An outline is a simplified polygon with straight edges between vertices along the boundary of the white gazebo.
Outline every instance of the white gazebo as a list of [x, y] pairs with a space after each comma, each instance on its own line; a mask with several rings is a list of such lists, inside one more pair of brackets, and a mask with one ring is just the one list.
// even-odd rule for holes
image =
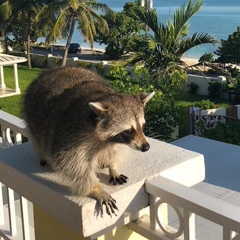
[[[9, 96], [16, 95], [21, 93], [20, 90], [18, 80], [18, 76], [17, 63], [21, 63], [27, 61], [27, 59], [23, 57], [11, 56], [13, 55], [0, 54], [0, 78], [1, 82], [0, 89], [0, 98], [6, 97]], [[15, 88], [16, 89], [11, 89], [6, 86], [4, 79], [4, 75], [3, 66], [13, 65], [14, 70]]]

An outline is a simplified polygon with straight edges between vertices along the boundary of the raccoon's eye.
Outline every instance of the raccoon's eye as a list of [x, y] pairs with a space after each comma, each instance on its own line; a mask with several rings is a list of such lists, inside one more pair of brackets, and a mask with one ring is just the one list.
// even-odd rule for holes
[[121, 133], [125, 136], [132, 136], [134, 133], [134, 129], [129, 129], [124, 131]]

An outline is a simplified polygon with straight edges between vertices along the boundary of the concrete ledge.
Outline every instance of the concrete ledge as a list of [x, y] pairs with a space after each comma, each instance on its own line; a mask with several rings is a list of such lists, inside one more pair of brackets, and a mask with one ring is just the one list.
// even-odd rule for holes
[[67, 188], [62, 184], [60, 176], [56, 173], [51, 172], [48, 168], [40, 166], [38, 157], [32, 147], [30, 142], [1, 151], [0, 154], [0, 181], [51, 215], [83, 236], [96, 236], [101, 235], [109, 231], [115, 227], [125, 225], [134, 219], [141, 216], [140, 210], [148, 206], [149, 199], [144, 187], [146, 180], [161, 175], [188, 186], [195, 184], [203, 180], [205, 176], [205, 172], [204, 159], [203, 155], [169, 144], [152, 139], [148, 139], [152, 148], [147, 152], [143, 153], [131, 150], [129, 159], [123, 162], [120, 169], [121, 172], [129, 177], [129, 181], [126, 185], [113, 186], [108, 184], [108, 170], [105, 169], [99, 173], [100, 180], [105, 190], [111, 194], [116, 199], [119, 210], [118, 216], [109, 217], [105, 214], [103, 218], [95, 216], [94, 212], [96, 201], [92, 199], [79, 197], [71, 195]]

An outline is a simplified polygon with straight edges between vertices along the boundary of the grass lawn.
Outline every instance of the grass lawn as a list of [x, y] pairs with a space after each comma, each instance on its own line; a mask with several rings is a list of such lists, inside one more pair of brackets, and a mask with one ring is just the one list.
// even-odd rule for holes
[[[21, 117], [21, 111], [22, 97], [30, 83], [42, 72], [42, 69], [38, 68], [28, 69], [26, 66], [18, 65], [18, 69], [19, 85], [21, 92], [21, 94], [9, 97], [1, 98], [0, 99], [0, 109], [4, 111], [19, 117]], [[4, 79], [7, 87], [15, 89], [14, 80], [14, 76], [13, 67], [9, 66], [6, 67], [4, 67]]]

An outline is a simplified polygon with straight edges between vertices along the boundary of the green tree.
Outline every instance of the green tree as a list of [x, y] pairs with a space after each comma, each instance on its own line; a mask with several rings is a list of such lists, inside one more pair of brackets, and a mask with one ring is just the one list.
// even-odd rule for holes
[[107, 44], [106, 50], [106, 54], [108, 54], [111, 58], [115, 59], [119, 59], [123, 55], [133, 51], [137, 51], [139, 42], [142, 41], [143, 43], [143, 37], [140, 32], [142, 30], [142, 26], [140, 22], [137, 22], [131, 18], [127, 16], [127, 12], [131, 7], [136, 5], [136, 3], [129, 2], [131, 3], [126, 3], [124, 7], [122, 12], [115, 12], [109, 13], [103, 16], [108, 23], [109, 29], [109, 34], [104, 36], [100, 33], [96, 36], [95, 40], [101, 44]]
[[0, 35], [3, 36], [4, 40], [5, 50], [6, 53], [9, 53], [8, 46], [8, 39], [7, 34], [9, 30], [9, 27], [11, 23], [12, 19], [12, 6], [9, 1], [4, 1], [0, 6]]
[[219, 56], [217, 60], [218, 62], [223, 63], [228, 63], [239, 64], [240, 62], [240, 26], [238, 26], [237, 29], [237, 31], [229, 35], [227, 40], [220, 39], [222, 40], [220, 42], [221, 44], [215, 52], [216, 55]]
[[37, 33], [41, 33], [44, 25], [40, 26], [36, 24], [35, 17], [37, 13], [40, 9], [48, 0], [22, 0], [18, 1], [10, 0], [6, 0], [0, 5], [0, 9], [7, 6], [8, 11], [5, 17], [5, 22], [8, 21], [8, 25], [6, 25], [5, 30], [11, 32], [14, 37], [16, 42], [20, 43], [23, 49], [27, 51], [28, 67], [31, 68], [31, 59], [30, 55], [31, 43], [32, 42], [36, 41], [37, 37]]
[[108, 34], [108, 26], [106, 20], [102, 18], [99, 14], [99, 12], [110, 11], [106, 4], [96, 3], [96, 0], [63, 0], [61, 1], [57, 1], [51, 2], [43, 7], [36, 18], [41, 19], [45, 19], [50, 16], [54, 16], [55, 18], [54, 24], [47, 36], [46, 41], [47, 43], [54, 42], [59, 39], [63, 38], [67, 39], [66, 47], [63, 55], [62, 66], [66, 66], [66, 60], [69, 47], [75, 27], [76, 22], [78, 22], [78, 28], [82, 33], [86, 41], [90, 44], [91, 48], [93, 48], [94, 37], [96, 34], [96, 28], [103, 34]]
[[153, 35], [150, 35], [145, 48], [142, 48], [132, 57], [131, 62], [144, 62], [147, 68], [157, 81], [159, 81], [177, 69], [185, 68], [185, 63], [181, 59], [182, 55], [192, 48], [207, 43], [216, 43], [215, 38], [207, 33], [195, 33], [189, 36], [189, 19], [201, 9], [203, 1], [201, 0], [194, 1], [190, 0], [187, 5], [183, 4], [174, 12], [173, 22], [170, 18], [166, 23], [162, 23], [158, 20], [157, 11], [139, 7], [132, 8], [128, 11], [128, 15], [137, 20], [147, 25], [148, 28], [152, 31]]

